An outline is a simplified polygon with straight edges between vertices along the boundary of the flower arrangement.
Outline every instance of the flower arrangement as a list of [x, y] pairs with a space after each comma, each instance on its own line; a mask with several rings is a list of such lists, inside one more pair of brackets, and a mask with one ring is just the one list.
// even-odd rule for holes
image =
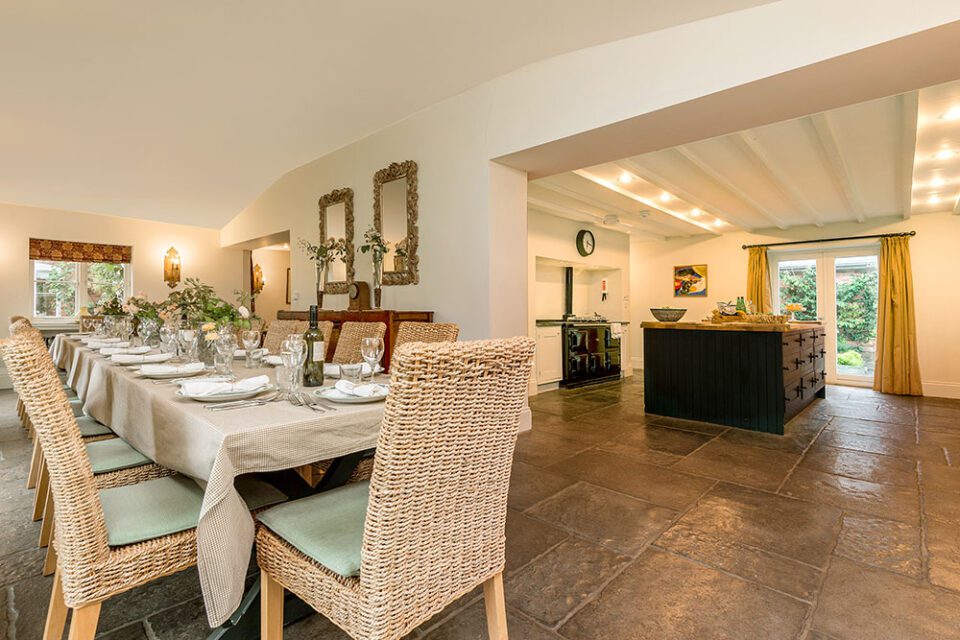
[[168, 313], [178, 313], [185, 316], [192, 321], [198, 322], [219, 323], [235, 322], [240, 316], [238, 310], [230, 303], [218, 297], [213, 288], [202, 283], [197, 278], [187, 278], [183, 289], [171, 293], [165, 305]]
[[247, 330], [252, 328], [254, 319], [258, 321], [262, 318], [250, 311], [258, 294], [235, 290], [234, 293], [237, 297], [237, 306], [238, 318], [235, 324], [241, 329]]
[[140, 292], [135, 296], [129, 297], [123, 306], [124, 313], [134, 316], [141, 319], [161, 319], [161, 313], [165, 306], [165, 302], [150, 302], [144, 293]]
[[301, 238], [298, 243], [302, 251], [305, 252], [310, 260], [315, 262], [322, 267], [326, 267], [333, 261], [338, 259], [344, 261], [346, 254], [346, 243], [344, 239], [340, 238], [329, 238], [324, 242], [317, 244], [312, 244], [308, 240]]
[[[374, 227], [371, 227], [364, 232], [364, 244], [360, 245], [358, 251], [364, 254], [371, 253], [374, 262], [382, 262], [385, 256], [390, 250], [389, 245], [378, 230]], [[398, 256], [400, 251], [398, 247]]]
[[118, 296], [106, 294], [98, 302], [88, 305], [88, 310], [91, 315], [98, 316], [120, 316], [127, 315], [128, 312], [121, 300]]

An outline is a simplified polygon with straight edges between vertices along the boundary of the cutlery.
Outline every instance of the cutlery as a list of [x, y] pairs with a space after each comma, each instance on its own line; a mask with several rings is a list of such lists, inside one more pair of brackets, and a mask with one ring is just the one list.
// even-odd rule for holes
[[316, 412], [325, 413], [329, 410], [321, 406], [315, 402], [306, 394], [298, 394], [300, 400], [303, 404], [305, 406]]
[[262, 406], [270, 402], [269, 400], [259, 400], [255, 401], [245, 401], [241, 404], [236, 404], [227, 406], [221, 405], [216, 405], [207, 407], [208, 410], [216, 412], [217, 411], [225, 411], [253, 407]]

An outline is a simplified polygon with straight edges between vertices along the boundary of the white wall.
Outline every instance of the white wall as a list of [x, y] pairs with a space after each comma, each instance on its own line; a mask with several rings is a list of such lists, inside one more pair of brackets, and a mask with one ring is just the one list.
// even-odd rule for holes
[[[372, 220], [372, 175], [393, 161], [416, 160], [420, 168], [420, 285], [385, 288], [384, 308], [436, 310], [438, 320], [459, 322], [464, 339], [521, 333], [528, 323], [524, 271], [523, 241], [526, 237], [525, 194], [521, 174], [490, 163], [492, 159], [814, 63], [960, 18], [960, 7], [950, 1], [925, 1], [924, 10], [893, 0], [875, 2], [867, 13], [859, 3], [839, 3], [828, 0], [784, 0], [776, 3], [564, 55], [520, 69], [422, 111], [367, 138], [311, 162], [283, 176], [221, 231], [221, 244], [230, 245], [289, 229], [292, 241], [317, 235], [316, 204], [319, 195], [347, 185], [356, 191], [356, 226], [358, 238]], [[292, 254], [293, 290], [300, 295], [292, 307], [304, 309], [313, 286], [313, 272], [297, 250]], [[357, 256], [357, 278], [370, 280], [369, 257]], [[330, 297], [330, 307], [345, 307], [345, 297]]]
[[252, 252], [253, 264], [259, 264], [263, 272], [265, 283], [263, 290], [256, 300], [256, 314], [268, 322], [276, 319], [278, 310], [287, 310], [291, 306], [285, 303], [286, 287], [286, 272], [290, 265], [290, 251], [271, 249], [259, 249]]
[[[888, 219], [879, 222], [829, 225], [822, 228], [808, 227], [762, 233], [735, 233], [706, 237], [647, 242], [635, 241], [631, 243], [631, 316], [634, 324], [653, 319], [649, 307], [666, 305], [689, 308], [684, 320], [700, 320], [711, 312], [717, 301], [734, 299], [746, 293], [747, 253], [740, 246], [750, 244], [917, 230], [917, 235], [911, 239], [911, 253], [916, 304], [917, 336], [924, 391], [927, 395], [960, 398], [960, 303], [960, 296], [953, 285], [953, 267], [960, 242], [960, 217], [949, 213], [918, 215], [908, 220]], [[675, 264], [708, 264], [708, 296], [704, 299], [672, 297], [672, 269]], [[642, 331], [633, 331], [633, 350], [638, 358], [642, 357]]]

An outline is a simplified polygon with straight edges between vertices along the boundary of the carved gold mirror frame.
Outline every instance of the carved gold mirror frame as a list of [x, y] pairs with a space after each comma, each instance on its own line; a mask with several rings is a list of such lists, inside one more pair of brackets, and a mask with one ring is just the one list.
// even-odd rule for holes
[[382, 206], [382, 186], [386, 183], [402, 179], [406, 180], [406, 216], [407, 220], [406, 257], [399, 260], [406, 266], [403, 270], [388, 270], [388, 266], [397, 264], [393, 253], [386, 256], [382, 278], [382, 285], [396, 285], [419, 284], [418, 233], [418, 179], [416, 162], [409, 160], [399, 163], [392, 163], [387, 167], [376, 172], [374, 176], [374, 226], [382, 235], [383, 231]]
[[324, 290], [324, 294], [346, 294], [350, 285], [354, 280], [355, 273], [354, 266], [354, 194], [352, 188], [341, 188], [332, 191], [322, 196], [319, 200], [319, 232], [321, 244], [327, 240], [327, 208], [340, 203], [344, 203], [344, 219], [346, 252], [345, 259], [345, 266], [346, 280], [328, 282]]

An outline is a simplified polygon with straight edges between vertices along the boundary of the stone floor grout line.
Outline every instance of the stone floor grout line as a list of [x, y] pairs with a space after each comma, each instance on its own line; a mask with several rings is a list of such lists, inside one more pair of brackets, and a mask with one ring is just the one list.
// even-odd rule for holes
[[817, 432], [816, 434], [805, 447], [794, 464], [789, 470], [778, 486], [775, 493], [780, 495], [783, 488], [792, 476], [795, 470], [797, 469], [804, 459], [809, 451], [834, 419], [835, 418], [831, 416]]
[[827, 561], [822, 573], [820, 581], [816, 589], [811, 603], [811, 607], [797, 640], [803, 640], [812, 629], [813, 621], [818, 608], [821, 594], [836, 552], [843, 526], [846, 511], [841, 509], [840, 522], [832, 547], [827, 555]]
[[[669, 465], [665, 468], [673, 469], [673, 467], [689, 457], [693, 455], [717, 439], [727, 431], [722, 432], [714, 435], [684, 456], [680, 456], [680, 458]], [[679, 473], [685, 473], [682, 471], [676, 471]], [[666, 429], [671, 427], [662, 427]], [[708, 434], [700, 434], [704, 436]]]
[[930, 569], [929, 552], [927, 534], [927, 525], [925, 513], [925, 493], [923, 485], [923, 466], [919, 460], [916, 463], [917, 486], [919, 494], [920, 538], [921, 566], [921, 578], [927, 582], [930, 582]]
[[15, 606], [15, 593], [12, 586], [5, 587], [7, 594], [7, 609], [8, 621], [7, 636], [9, 640], [16, 640], [16, 622], [19, 616]]

